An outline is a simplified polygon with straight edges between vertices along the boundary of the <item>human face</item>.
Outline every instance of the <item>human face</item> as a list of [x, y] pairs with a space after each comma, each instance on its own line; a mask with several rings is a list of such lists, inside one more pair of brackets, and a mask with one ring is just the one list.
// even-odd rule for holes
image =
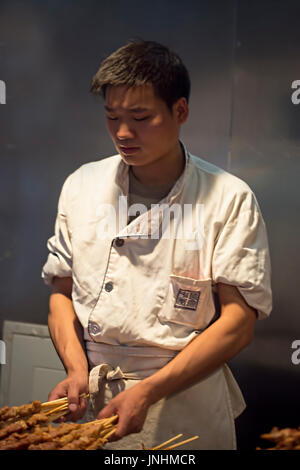
[[156, 96], [152, 84], [145, 84], [145, 85], [129, 88], [125, 86], [107, 86], [105, 103], [106, 115], [106, 122], [108, 131], [118, 152], [127, 164], [135, 166], [146, 166], [163, 159], [168, 159], [171, 161], [172, 154], [178, 152], [180, 123], [184, 122], [181, 104], [187, 103], [183, 97], [174, 104], [171, 112], [164, 101]]

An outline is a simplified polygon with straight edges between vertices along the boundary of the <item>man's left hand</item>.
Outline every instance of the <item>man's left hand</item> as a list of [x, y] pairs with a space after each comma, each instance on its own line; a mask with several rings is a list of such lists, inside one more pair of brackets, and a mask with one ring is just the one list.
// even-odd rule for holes
[[121, 392], [110, 401], [106, 407], [104, 407], [98, 415], [96, 419], [101, 419], [110, 417], [113, 415], [118, 415], [118, 421], [117, 428], [113, 435], [108, 439], [111, 441], [116, 441], [131, 433], [138, 433], [142, 430], [150, 404], [146, 394], [144, 392], [140, 382], [131, 388]]

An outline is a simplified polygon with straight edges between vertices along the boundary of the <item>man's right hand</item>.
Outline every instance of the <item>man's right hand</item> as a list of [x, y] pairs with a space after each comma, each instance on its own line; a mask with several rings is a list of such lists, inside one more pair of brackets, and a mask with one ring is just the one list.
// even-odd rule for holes
[[52, 283], [53, 287], [49, 302], [49, 310], [48, 323], [50, 335], [56, 350], [67, 372], [67, 378], [62, 381], [53, 389], [49, 395], [49, 401], [58, 399], [64, 397], [68, 397], [69, 407], [69, 413], [60, 419], [62, 421], [70, 420], [75, 421], [83, 417], [86, 409], [87, 400], [78, 398], [80, 394], [88, 392], [88, 366], [83, 335], [83, 328], [75, 312], [72, 301], [72, 277], [67, 277], [63, 278], [55, 277]]
[[78, 397], [83, 393], [88, 393], [88, 378], [84, 375], [68, 375], [66, 379], [57, 384], [55, 388], [49, 393], [48, 400], [50, 401], [65, 397], [68, 397], [69, 408], [70, 412], [62, 417], [59, 421], [76, 421], [82, 418], [85, 413], [87, 405], [87, 399]]

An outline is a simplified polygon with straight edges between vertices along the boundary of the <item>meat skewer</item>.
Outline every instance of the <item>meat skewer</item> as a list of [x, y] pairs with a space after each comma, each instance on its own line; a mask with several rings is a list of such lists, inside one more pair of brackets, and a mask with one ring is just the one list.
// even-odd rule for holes
[[102, 427], [102, 423], [99, 421], [96, 426], [93, 422], [82, 425], [78, 424], [74, 426], [70, 425], [60, 429], [57, 429], [48, 434], [47, 438], [47, 442], [42, 442], [38, 444], [29, 446], [28, 450], [44, 450], [48, 449], [71, 450], [75, 449], [80, 450], [84, 450], [98, 439], [98, 449], [101, 442], [102, 443], [106, 440], [102, 437], [100, 442], [99, 433]]
[[[57, 400], [43, 403], [37, 400], [32, 402], [33, 403], [23, 405], [10, 407], [6, 406], [0, 409], [0, 422], [1, 428], [9, 422], [27, 418], [35, 414], [42, 412], [55, 416], [52, 420], [54, 420], [66, 413], [68, 410], [68, 400], [67, 396]], [[80, 395], [80, 398], [88, 398], [89, 394], [85, 393]]]
[[[0, 431], [0, 439], [2, 439], [6, 438], [10, 435], [16, 433], [20, 433], [27, 430], [40, 424], [44, 424], [49, 422], [49, 420], [47, 416], [41, 413], [37, 413], [37, 414], [31, 416], [27, 421], [23, 420], [20, 420], [9, 424], [2, 429]], [[0, 441], [0, 449], [2, 449], [2, 444]]]
[[39, 442], [36, 441], [28, 446], [28, 450], [54, 450], [60, 447], [60, 443], [59, 438], [69, 433], [75, 429], [79, 429], [81, 424], [75, 423], [61, 423], [58, 427], [49, 429], [51, 430], [42, 436]]
[[27, 429], [28, 427], [25, 421], [23, 420], [19, 420], [21, 421], [18, 421], [8, 425], [4, 428], [0, 430], [0, 439], [6, 438], [9, 434], [16, 433], [20, 432]]
[[[261, 438], [275, 443], [275, 446], [263, 450], [300, 450], [300, 428], [297, 429], [289, 428], [280, 429], [274, 426], [271, 431], [260, 436]], [[256, 450], [261, 450], [258, 446]]]
[[16, 435], [13, 438], [0, 442], [0, 450], [18, 450], [25, 449], [29, 447], [33, 447], [51, 441], [53, 442], [61, 436], [68, 433], [72, 430], [80, 428], [80, 424], [72, 423], [63, 423], [56, 428], [50, 426], [42, 427], [37, 426], [33, 429], [31, 433]]
[[19, 406], [7, 407], [0, 409], [0, 418], [2, 423], [12, 419], [26, 418], [41, 411], [41, 402], [39, 401], [33, 401], [32, 403]]
[[97, 426], [90, 426], [87, 428], [78, 430], [76, 434], [74, 433], [72, 441], [65, 443], [65, 440], [63, 438], [60, 440], [61, 446], [60, 450], [76, 450], [74, 449], [82, 450], [92, 444], [95, 440], [99, 438], [99, 431], [101, 428], [101, 424]]
[[0, 409], [0, 420], [2, 420], [2, 416], [6, 414], [5, 413], [10, 409], [8, 408], [10, 407], [6, 406]]

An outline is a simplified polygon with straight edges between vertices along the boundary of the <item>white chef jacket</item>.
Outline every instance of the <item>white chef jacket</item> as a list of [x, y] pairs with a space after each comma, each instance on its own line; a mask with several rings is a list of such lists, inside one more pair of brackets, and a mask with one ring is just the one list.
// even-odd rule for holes
[[[127, 196], [129, 187], [128, 168], [119, 155], [85, 164], [67, 177], [60, 195], [54, 235], [46, 242], [50, 253], [42, 271], [44, 282], [50, 285], [53, 276], [73, 278], [72, 298], [74, 309], [83, 327], [90, 369], [90, 395], [94, 416], [117, 393], [159, 370], [215, 319], [218, 313], [217, 291], [216, 286], [218, 282], [236, 286], [249, 305], [257, 310], [258, 318], [265, 318], [270, 314], [272, 306], [270, 278], [271, 272], [268, 245], [265, 225], [253, 192], [245, 182], [223, 170], [189, 153], [184, 146], [185, 169], [165, 198], [145, 212], [139, 207], [141, 214], [127, 225], [128, 218], [119, 199]], [[153, 447], [169, 436], [181, 432], [201, 435], [200, 441], [193, 441], [193, 449], [236, 449], [236, 441], [234, 420], [246, 407], [240, 390], [228, 367], [225, 363], [212, 374], [186, 390], [158, 402], [150, 408], [141, 433], [127, 436], [119, 442], [110, 444], [111, 449], [138, 449], [142, 441]]]
[[[49, 255], [41, 273], [45, 283], [50, 285], [53, 276], [71, 276], [73, 280], [72, 298], [75, 311], [84, 329], [85, 340], [111, 345], [140, 346], [151, 346], [178, 351], [182, 349], [215, 318], [216, 310], [214, 295], [218, 282], [236, 286], [248, 304], [256, 310], [260, 319], [267, 317], [272, 310], [272, 300], [270, 278], [271, 270], [266, 228], [255, 196], [247, 184], [235, 176], [189, 153], [183, 145], [185, 157], [185, 169], [166, 197], [160, 201], [163, 212], [157, 204], [149, 211], [142, 213], [128, 225], [120, 206], [120, 198], [128, 195], [128, 167], [118, 155], [83, 165], [67, 177], [60, 195], [54, 235], [47, 242]], [[178, 212], [172, 217], [171, 207], [190, 209], [178, 216]], [[112, 215], [115, 211], [116, 223], [112, 223]], [[187, 230], [182, 228], [186, 221]]]

